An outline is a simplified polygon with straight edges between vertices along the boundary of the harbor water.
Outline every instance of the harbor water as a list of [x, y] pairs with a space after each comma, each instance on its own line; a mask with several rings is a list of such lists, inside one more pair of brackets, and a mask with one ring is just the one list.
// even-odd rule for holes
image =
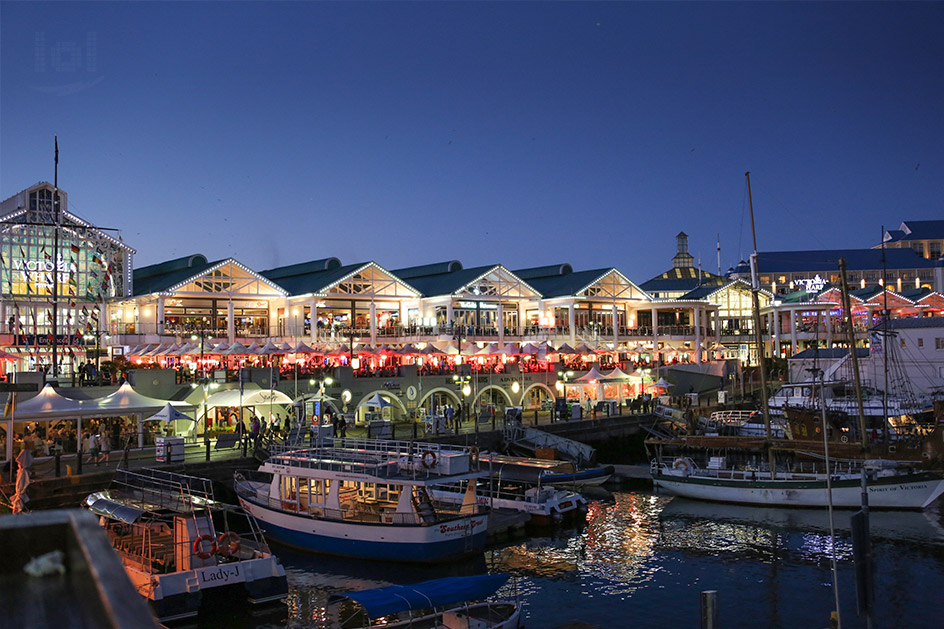
[[[383, 564], [310, 555], [275, 548], [288, 573], [290, 591], [287, 606], [255, 613], [226, 609], [201, 618], [200, 624], [254, 627], [327, 627], [327, 599], [334, 593], [457, 575], [508, 572], [516, 576], [508, 592], [518, 591], [528, 628], [550, 628], [578, 621], [602, 627], [698, 627], [700, 622], [699, 595], [704, 590], [718, 591], [719, 627], [827, 628], [834, 601], [828, 514], [823, 510], [756, 508], [701, 503], [636, 491], [623, 491], [591, 501], [586, 520], [576, 526], [532, 530], [527, 537], [493, 545], [480, 558], [436, 567]], [[875, 560], [875, 627], [944, 627], [944, 609], [938, 596], [944, 587], [944, 535], [938, 503], [926, 512], [872, 512], [871, 530]], [[856, 614], [856, 591], [848, 511], [836, 511], [835, 540], [842, 627], [865, 627], [865, 620]]]

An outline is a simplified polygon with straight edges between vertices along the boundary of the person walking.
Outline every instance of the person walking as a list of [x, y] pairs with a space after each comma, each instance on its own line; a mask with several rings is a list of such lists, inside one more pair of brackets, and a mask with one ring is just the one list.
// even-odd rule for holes
[[100, 434], [98, 436], [100, 446], [101, 460], [106, 466], [110, 462], [111, 440], [110, 436], [107, 432], [106, 426], [102, 425]]
[[254, 447], [258, 447], [258, 443], [260, 435], [260, 422], [258, 416], [253, 416], [253, 419], [250, 430], [250, 434], [253, 446]]

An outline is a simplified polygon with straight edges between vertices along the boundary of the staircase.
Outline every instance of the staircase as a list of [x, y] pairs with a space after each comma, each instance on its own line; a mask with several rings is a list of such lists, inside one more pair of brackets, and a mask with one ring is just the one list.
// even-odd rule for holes
[[432, 504], [431, 498], [426, 487], [418, 486], [411, 496], [414, 509], [417, 513], [424, 524], [434, 524], [437, 520], [437, 516]]

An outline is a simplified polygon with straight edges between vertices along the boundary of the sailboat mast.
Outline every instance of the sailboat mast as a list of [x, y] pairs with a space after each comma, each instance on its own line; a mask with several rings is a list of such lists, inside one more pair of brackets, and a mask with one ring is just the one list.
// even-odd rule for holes
[[844, 258], [840, 258], [838, 262], [840, 274], [843, 308], [846, 314], [849, 344], [859, 416], [859, 424], [861, 435], [861, 441], [864, 451], [869, 452], [870, 446], [866, 426], [862, 396], [860, 374], [855, 342], [855, 333], [852, 316], [846, 270], [846, 263]]
[[757, 250], [756, 235], [749, 172], [745, 173], [747, 185], [753, 244], [753, 253], [751, 257], [752, 287], [752, 306], [753, 322], [757, 347], [757, 355], [761, 386], [761, 405], [764, 421], [770, 468], [771, 478], [775, 478], [775, 456], [773, 450], [769, 447], [772, 436], [767, 390], [767, 383], [765, 362], [764, 358], [765, 352], [761, 328], [759, 297], [760, 286], [757, 265]]
[[54, 164], [54, 187], [53, 204], [55, 227], [54, 226], [53, 276], [51, 338], [52, 368], [52, 374], [54, 378], [58, 376], [57, 341], [58, 330], [57, 325], [58, 318], [59, 264], [59, 250], [60, 214], [58, 180], [58, 169], [59, 153], [57, 136], [54, 136], [55, 149]]
[[[883, 398], [883, 424], [887, 424], [889, 415], [888, 408], [888, 392], [889, 388], [888, 373], [889, 334], [888, 329], [889, 314], [888, 305], [888, 293], [886, 284], [887, 280], [887, 275], [885, 249], [885, 233], [884, 226], [882, 226], [882, 236], [881, 247], [882, 251], [883, 303], [882, 330], [883, 368], [884, 375]], [[889, 440], [888, 430], [883, 430], [884, 440], [887, 444]]]

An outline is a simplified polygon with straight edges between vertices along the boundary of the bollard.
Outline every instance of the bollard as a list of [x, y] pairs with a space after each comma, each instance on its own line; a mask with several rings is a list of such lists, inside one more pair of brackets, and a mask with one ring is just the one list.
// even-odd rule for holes
[[82, 473], [82, 466], [83, 452], [80, 444], [77, 448], [77, 457], [76, 470], [76, 474], [81, 475]]
[[58, 450], [55, 454], [55, 476], [58, 478], [61, 474], [61, 454]]
[[701, 629], [715, 629], [718, 625], [717, 590], [701, 591], [700, 601], [701, 605]]
[[537, 426], [538, 424], [538, 411], [536, 408], [534, 411], [534, 426]]
[[[206, 455], [206, 460], [208, 463], [211, 459], [211, 454], [210, 443], [209, 439], [205, 439]], [[168, 449], [168, 453], [167, 462], [169, 462], [169, 446]]]

